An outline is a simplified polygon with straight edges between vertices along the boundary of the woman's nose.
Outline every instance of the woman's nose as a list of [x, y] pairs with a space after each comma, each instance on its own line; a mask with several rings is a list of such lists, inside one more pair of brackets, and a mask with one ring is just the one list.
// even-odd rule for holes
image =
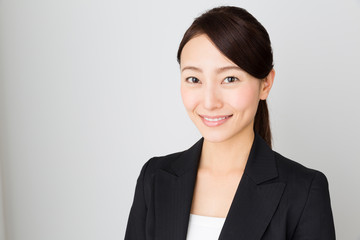
[[221, 94], [220, 91], [214, 86], [207, 86], [204, 88], [203, 95], [203, 104], [205, 109], [211, 110], [215, 109], [223, 107], [222, 106]]

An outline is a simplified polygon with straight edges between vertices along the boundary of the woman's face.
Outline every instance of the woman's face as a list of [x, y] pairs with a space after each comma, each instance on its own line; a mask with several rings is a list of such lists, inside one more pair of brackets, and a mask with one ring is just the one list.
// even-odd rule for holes
[[181, 92], [183, 103], [189, 116], [199, 130], [204, 139], [211, 142], [222, 142], [244, 134], [252, 132], [254, 119], [260, 99], [266, 99], [272, 84], [274, 72], [272, 71], [266, 79], [262, 81], [253, 77], [241, 69], [220, 52], [204, 33], [191, 39], [184, 47], [181, 54]]

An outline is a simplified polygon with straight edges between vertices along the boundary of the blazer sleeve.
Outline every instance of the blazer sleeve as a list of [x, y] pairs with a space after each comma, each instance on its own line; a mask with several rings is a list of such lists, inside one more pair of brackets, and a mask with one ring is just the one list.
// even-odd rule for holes
[[125, 240], [146, 240], [146, 223], [147, 207], [145, 199], [144, 188], [144, 181], [145, 173], [149, 163], [149, 160], [142, 168], [137, 180], [134, 197], [132, 206], [131, 207], [125, 234]]
[[328, 182], [326, 177], [322, 172], [317, 171], [314, 177], [311, 185], [306, 203], [294, 234], [292, 240], [335, 240], [335, 232], [333, 218], [329, 193], [328, 186]]

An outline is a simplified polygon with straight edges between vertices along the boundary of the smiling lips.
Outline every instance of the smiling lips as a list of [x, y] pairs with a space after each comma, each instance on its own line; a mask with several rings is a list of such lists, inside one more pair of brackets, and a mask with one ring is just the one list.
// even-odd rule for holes
[[213, 116], [199, 115], [201, 118], [204, 124], [209, 127], [213, 127], [218, 126], [226, 122], [232, 115], [225, 115]]

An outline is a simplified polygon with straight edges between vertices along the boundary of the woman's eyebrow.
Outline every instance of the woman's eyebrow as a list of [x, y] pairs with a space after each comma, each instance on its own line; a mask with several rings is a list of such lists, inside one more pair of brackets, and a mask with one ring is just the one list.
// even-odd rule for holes
[[229, 70], [241, 70], [241, 68], [237, 66], [227, 66], [219, 68], [217, 70], [218, 73]]
[[184, 66], [186, 67], [182, 68], [181, 72], [182, 72], [186, 70], [193, 70], [198, 72], [202, 72], [203, 71], [199, 68], [192, 66]]
[[[241, 70], [241, 68], [237, 66], [223, 66], [225, 67], [221, 67], [217, 69], [216, 70], [217, 74], [218, 73], [229, 70]], [[202, 72], [202, 69], [199, 68], [194, 66], [184, 66], [186, 67], [182, 68], [181, 72], [185, 71], [186, 70], [191, 70], [199, 72]]]

